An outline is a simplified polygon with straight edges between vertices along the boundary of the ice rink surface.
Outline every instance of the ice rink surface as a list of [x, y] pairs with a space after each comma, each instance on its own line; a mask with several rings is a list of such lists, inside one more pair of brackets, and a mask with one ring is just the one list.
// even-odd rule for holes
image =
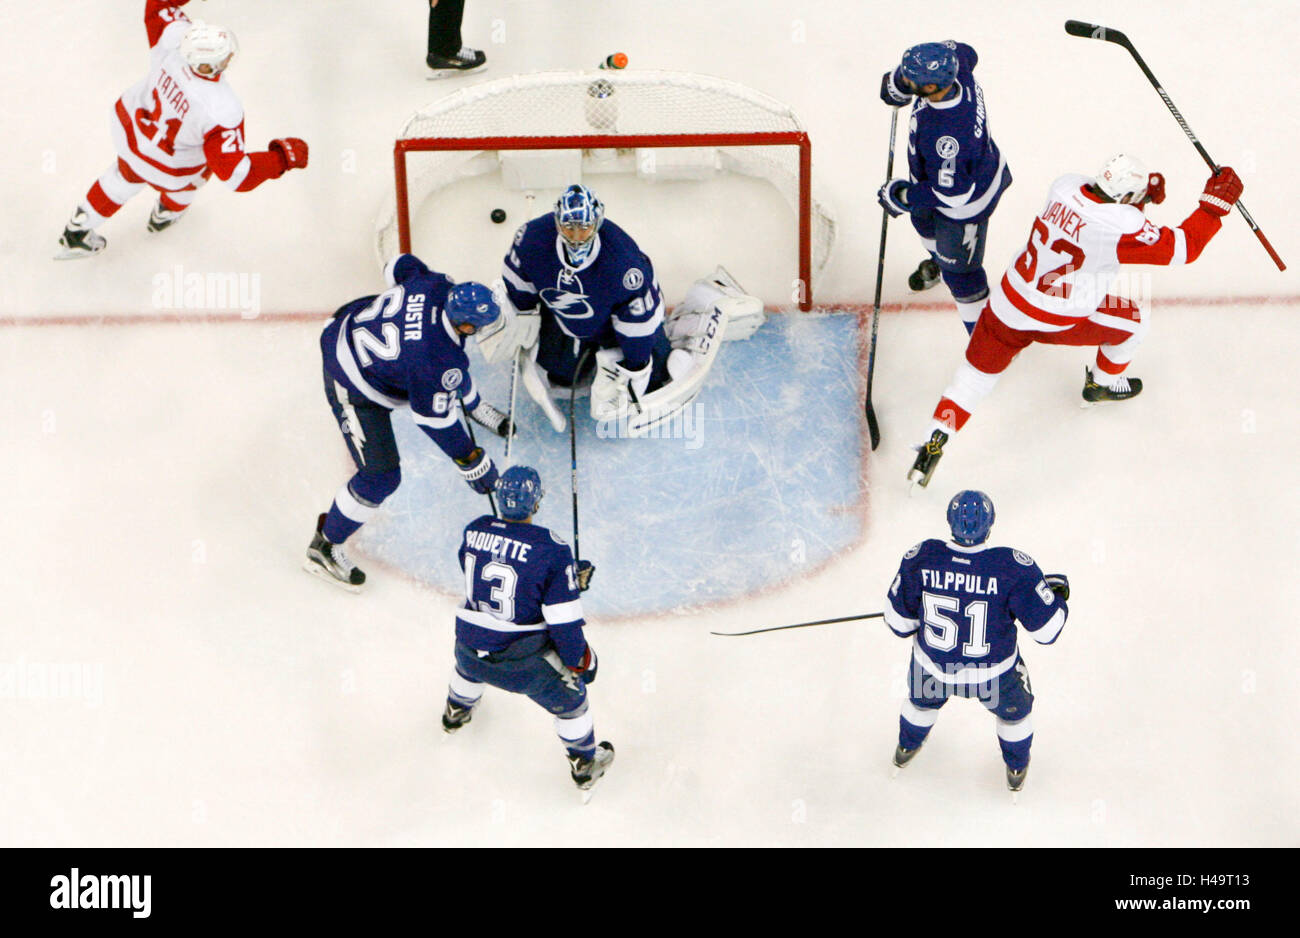
[[[110, 104], [146, 67], [139, 2], [74, 1], [0, 13], [0, 78], [11, 92], [0, 159], [0, 406], [9, 531], [0, 564], [8, 607], [0, 631], [0, 842], [9, 845], [1298, 845], [1296, 740], [1300, 529], [1293, 354], [1300, 341], [1300, 292], [1234, 215], [1193, 267], [1151, 270], [1153, 328], [1132, 369], [1147, 385], [1133, 404], [1085, 411], [1076, 406], [1088, 350], [1033, 347], [1021, 356], [945, 456], [929, 493], [909, 499], [902, 476], [966, 339], [939, 290], [911, 298], [903, 281], [922, 254], [907, 224], [891, 225], [883, 315], [875, 389], [885, 442], [873, 453], [861, 444], [858, 311], [873, 293], [888, 110], [874, 97], [880, 74], [913, 42], [954, 37], [977, 47], [991, 128], [1016, 177], [992, 221], [986, 266], [993, 278], [1018, 250], [1050, 181], [1127, 149], [1167, 175], [1169, 199], [1150, 216], [1174, 225], [1191, 211], [1207, 170], [1124, 51], [1064, 35], [1066, 17], [1102, 22], [1128, 32], [1211, 153], [1243, 175], [1246, 203], [1285, 260], [1300, 259], [1294, 123], [1270, 93], [1295, 31], [1293, 4], [963, 3], [912, 13], [876, 3], [468, 2], [466, 40], [488, 52], [489, 72], [431, 84], [422, 77], [424, 22], [418, 3], [216, 0], [190, 8], [237, 31], [243, 49], [228, 77], [245, 101], [250, 145], [293, 134], [311, 143], [311, 167], [244, 195], [209, 186], [174, 231], [146, 238], [144, 194], [103, 227], [109, 251], [74, 265], [49, 260], [62, 223], [110, 158]], [[372, 583], [360, 598], [331, 589], [297, 569], [313, 523], [350, 468], [321, 392], [316, 332], [328, 311], [381, 285], [373, 254], [373, 218], [391, 183], [391, 141], [411, 111], [462, 84], [529, 70], [587, 67], [616, 50], [641, 67], [703, 72], [736, 80], [789, 103], [810, 129], [816, 177], [840, 223], [835, 257], [816, 294], [827, 315], [777, 318], [750, 342], [724, 346], [717, 376], [701, 397], [703, 441], [580, 439], [584, 549], [600, 566], [587, 601], [602, 667], [591, 692], [598, 736], [616, 743], [619, 758], [588, 807], [579, 807], [548, 718], [529, 701], [489, 692], [468, 730], [446, 740], [437, 725], [451, 659], [455, 530], [481, 508], [442, 460], [407, 431], [406, 482], [357, 547]], [[923, 755], [897, 780], [888, 776], [908, 647], [876, 620], [737, 639], [707, 634], [878, 610], [903, 550], [945, 530], [944, 498], [964, 486], [989, 491], [999, 510], [993, 537], [1072, 577], [1071, 621], [1055, 646], [1023, 645], [1036, 695], [1033, 769], [1019, 805], [1008, 803], [990, 716], [966, 701], [946, 706]], [[791, 221], [777, 202], [729, 228], [717, 207], [628, 189], [606, 206], [654, 257], [670, 301], [720, 260], [774, 306], [793, 267]], [[488, 222], [491, 194], [468, 187], [424, 221], [430, 262], [461, 278], [495, 278], [510, 230]], [[169, 307], [156, 288], [175, 269], [257, 276], [256, 312]], [[540, 520], [568, 536], [567, 440], [545, 429], [533, 407], [520, 451], [543, 467], [549, 492]], [[505, 375], [482, 375], [496, 404]]]

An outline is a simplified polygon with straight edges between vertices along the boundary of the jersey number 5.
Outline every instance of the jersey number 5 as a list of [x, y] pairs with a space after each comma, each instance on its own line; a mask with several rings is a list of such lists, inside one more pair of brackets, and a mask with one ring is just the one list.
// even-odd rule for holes
[[[1035, 286], [1038, 291], [1046, 295], [1067, 299], [1071, 292], [1071, 284], [1057, 282], [1063, 277], [1083, 267], [1086, 255], [1075, 243], [1059, 237], [1047, 248], [1052, 252], [1066, 255], [1069, 259], [1066, 263], [1043, 274]], [[1038, 247], [1035, 243], [1036, 238], [1040, 244], [1046, 244], [1049, 234], [1046, 224], [1040, 219], [1035, 219], [1027, 247], [1014, 265], [1016, 272], [1027, 282], [1032, 283], [1038, 264]]]

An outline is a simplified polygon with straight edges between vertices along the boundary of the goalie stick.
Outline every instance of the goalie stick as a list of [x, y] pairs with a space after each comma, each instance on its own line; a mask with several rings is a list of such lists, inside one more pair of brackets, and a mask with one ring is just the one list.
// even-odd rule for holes
[[796, 624], [764, 628], [740, 632], [709, 632], [714, 635], [736, 637], [773, 631], [807, 627], [814, 626], [883, 617], [883, 612], [872, 613], [842, 617]]
[[[1068, 34], [1076, 37], [1098, 39], [1120, 45], [1128, 51], [1161, 98], [1199, 154], [1217, 176], [1221, 166], [1216, 164], [1127, 36], [1123, 32], [1103, 26], [1075, 20], [1067, 20], [1064, 28]], [[1236, 207], [1280, 271], [1286, 271], [1286, 266], [1245, 207], [1240, 198], [1236, 203]]]
[[[872, 389], [880, 307], [886, 242], [887, 228], [890, 216], [888, 212], [882, 208], [882, 218], [877, 271], [871, 326], [871, 332], [868, 356], [864, 410], [870, 436], [871, 448], [873, 452], [879, 445], [881, 436], [878, 421], [872, 402]], [[899, 108], [892, 108], [886, 178], [887, 183], [892, 178], [897, 120]]]

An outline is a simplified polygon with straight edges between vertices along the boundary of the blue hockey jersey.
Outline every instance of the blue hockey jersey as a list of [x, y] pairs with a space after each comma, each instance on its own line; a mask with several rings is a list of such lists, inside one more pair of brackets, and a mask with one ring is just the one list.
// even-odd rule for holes
[[[959, 61], [955, 87], [943, 101], [931, 102], [919, 95], [915, 98], [911, 115], [909, 138], [909, 169], [912, 186], [908, 194], [909, 209], [930, 209], [958, 221], [972, 218], [994, 208], [1002, 192], [1010, 185], [1011, 175], [1005, 159], [992, 138], [988, 125], [982, 89], [972, 74], [979, 57], [971, 46], [949, 40], [945, 44], [954, 50]], [[893, 81], [902, 88], [900, 70], [896, 69]]]
[[390, 288], [380, 295], [346, 305], [326, 327], [320, 340], [327, 374], [354, 394], [391, 410], [409, 404], [413, 419], [449, 457], [462, 460], [474, 449], [460, 419], [457, 397], [467, 412], [478, 406], [479, 396], [470, 376], [464, 340], [441, 310], [455, 280], [433, 271], [411, 254], [395, 257], [384, 272]]
[[884, 617], [887, 624], [899, 637], [914, 636], [913, 658], [924, 671], [947, 684], [977, 683], [992, 679], [1013, 667], [1017, 659], [1016, 620], [1041, 644], [1054, 643], [1064, 626], [1068, 612], [1066, 603], [1049, 588], [1033, 558], [1011, 548], [982, 545], [969, 547], [930, 538], [907, 551], [890, 588]]
[[548, 214], [531, 220], [518, 229], [504, 263], [503, 276], [509, 298], [518, 310], [532, 310], [539, 306], [553, 315], [556, 323], [567, 335], [600, 348], [621, 347], [625, 368], [636, 371], [650, 361], [652, 350], [663, 331], [664, 307], [661, 292], [650, 261], [627, 233], [607, 219], [595, 235], [597, 243], [585, 261], [576, 268], [569, 265], [552, 216]]
[[547, 632], [565, 665], [580, 666], [586, 647], [583, 615], [571, 548], [546, 528], [532, 523], [506, 521], [485, 514], [466, 526], [458, 554], [465, 581], [466, 600], [456, 617], [456, 639], [473, 649], [489, 652], [500, 651], [525, 635]]

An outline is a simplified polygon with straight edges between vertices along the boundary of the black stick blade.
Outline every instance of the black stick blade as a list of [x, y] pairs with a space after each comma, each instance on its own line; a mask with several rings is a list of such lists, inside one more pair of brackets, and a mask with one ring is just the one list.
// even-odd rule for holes
[[1064, 27], [1067, 34], [1078, 37], [1098, 39], [1118, 43], [1122, 45], [1127, 44], [1127, 37], [1120, 31], [1100, 25], [1076, 20], [1067, 20]]
[[879, 445], [881, 437], [878, 421], [871, 401], [869, 399], [865, 401], [864, 409], [869, 431], [871, 446], [872, 451], [877, 449]]

